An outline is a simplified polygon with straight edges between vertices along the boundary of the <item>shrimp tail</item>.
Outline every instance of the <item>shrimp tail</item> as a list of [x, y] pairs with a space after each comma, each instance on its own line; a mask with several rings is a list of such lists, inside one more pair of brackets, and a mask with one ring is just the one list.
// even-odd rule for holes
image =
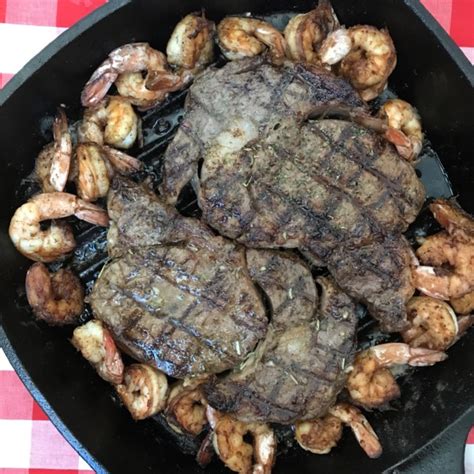
[[103, 340], [105, 351], [105, 357], [104, 362], [107, 373], [109, 374], [116, 384], [122, 383], [124, 367], [121, 356], [117, 349], [116, 345], [110, 333], [107, 328], [104, 328], [103, 335]]
[[409, 138], [400, 130], [396, 129], [392, 127], [388, 127], [384, 134], [384, 138], [395, 146], [399, 154], [405, 159], [409, 161], [414, 158], [414, 154], [413, 145]]
[[67, 118], [64, 109], [60, 107], [55, 118], [53, 125], [53, 132], [55, 144], [54, 147], [54, 151], [50, 171], [50, 185], [57, 191], [63, 191], [66, 185], [69, 174], [72, 156], [72, 143], [68, 128]]
[[447, 359], [447, 354], [443, 352], [424, 348], [419, 347], [417, 348], [410, 348], [410, 356], [409, 365], [414, 366], [430, 366]]
[[214, 455], [214, 450], [212, 441], [213, 439], [213, 432], [209, 431], [203, 440], [196, 456], [196, 460], [200, 467], [204, 468], [211, 462]]
[[442, 199], [437, 199], [429, 205], [429, 207], [435, 218], [443, 228], [445, 228], [449, 234], [453, 234], [455, 231], [460, 229], [470, 236], [474, 236], [474, 221], [471, 216], [464, 211], [457, 205], [453, 202]]
[[81, 199], [78, 199], [78, 206], [75, 212], [75, 216], [82, 220], [87, 222], [105, 227], [109, 226], [109, 220], [108, 215], [106, 211], [100, 207], [93, 204], [87, 202]]
[[81, 104], [85, 107], [89, 107], [97, 105], [106, 95], [108, 91], [119, 75], [112, 67], [112, 63], [110, 59], [106, 59], [93, 74], [84, 87], [81, 96]]
[[116, 168], [119, 172], [119, 173], [127, 175], [141, 170], [142, 168], [142, 162], [136, 158], [133, 157], [121, 151], [115, 149], [108, 146], [103, 146], [102, 149], [105, 155], [115, 169]]
[[371, 351], [377, 360], [381, 365], [386, 367], [398, 364], [408, 364], [412, 366], [426, 366], [433, 365], [446, 359], [448, 355], [443, 352], [424, 348], [413, 348], [406, 344], [402, 343], [387, 343], [371, 347]]
[[172, 92], [181, 89], [183, 86], [183, 81], [180, 76], [169, 71], [152, 71], [148, 74], [145, 85], [147, 89], [154, 91], [161, 91]]

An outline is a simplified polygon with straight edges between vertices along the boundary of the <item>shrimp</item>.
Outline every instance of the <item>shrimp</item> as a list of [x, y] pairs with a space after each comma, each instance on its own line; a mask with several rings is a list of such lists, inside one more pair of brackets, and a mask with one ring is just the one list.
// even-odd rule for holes
[[53, 186], [50, 181], [51, 173], [51, 166], [55, 153], [55, 143], [50, 143], [43, 148], [36, 159], [35, 164], [34, 176], [40, 185], [42, 192], [53, 192], [56, 190]]
[[474, 290], [474, 219], [453, 203], [439, 198], [430, 204], [430, 209], [436, 219], [446, 230], [426, 238], [422, 245], [417, 249], [416, 254], [422, 265], [417, 267], [412, 271], [416, 288], [426, 295], [441, 299], [448, 300], [452, 298], [459, 298]]
[[456, 313], [462, 315], [466, 315], [474, 311], [474, 291], [470, 291], [470, 292], [465, 294], [465, 295], [458, 298], [453, 298], [450, 300], [450, 304], [453, 308]]
[[419, 297], [413, 297], [407, 304], [407, 313], [411, 327], [401, 333], [403, 340], [412, 347], [421, 347], [429, 349], [443, 351], [453, 344], [456, 339], [459, 330], [456, 315], [451, 307], [443, 301], [426, 296]]
[[55, 146], [50, 168], [50, 184], [55, 191], [63, 191], [66, 185], [69, 174], [69, 170], [71, 165], [72, 155], [72, 142], [68, 127], [67, 119], [63, 108], [59, 108], [58, 112], [53, 124], [53, 133]]
[[106, 196], [110, 186], [110, 183], [113, 173], [108, 164], [107, 160], [104, 159], [100, 148], [93, 144], [82, 144], [77, 147], [76, 151], [77, 173], [76, 183], [78, 195], [83, 199], [90, 202], [97, 200], [98, 198]]
[[412, 348], [406, 344], [400, 343], [388, 343], [372, 347], [357, 354], [349, 372], [346, 386], [353, 401], [358, 405], [369, 408], [379, 407], [400, 396], [400, 391], [394, 377], [390, 371], [389, 366], [408, 364], [412, 366], [429, 366], [446, 359], [447, 355], [443, 352], [422, 348]]
[[230, 60], [235, 60], [260, 55], [267, 47], [274, 64], [281, 64], [285, 58], [286, 48], [286, 42], [283, 36], [275, 27], [264, 21], [252, 18], [232, 17], [227, 17], [222, 20], [217, 27], [218, 43], [225, 57]]
[[396, 146], [397, 150], [401, 156], [409, 161], [414, 160], [419, 154], [422, 148], [423, 135], [420, 118], [416, 110], [408, 103], [399, 99], [392, 99], [384, 103], [379, 112], [379, 115], [386, 120], [391, 129], [400, 130], [408, 137], [410, 144], [409, 148], [402, 145]]
[[351, 428], [359, 444], [370, 458], [378, 458], [382, 453], [382, 447], [376, 434], [365, 417], [357, 408], [346, 403], [339, 403], [329, 409], [329, 414], [324, 417], [311, 420], [297, 422], [295, 426], [295, 437], [299, 445], [304, 449], [316, 454], [327, 454], [334, 448], [342, 437], [343, 423]]
[[71, 229], [67, 224], [60, 222], [52, 222], [48, 229], [42, 230], [41, 221], [52, 219], [58, 219], [74, 215], [80, 219], [97, 225], [108, 226], [108, 217], [106, 211], [99, 207], [86, 202], [74, 195], [60, 192], [38, 194], [16, 210], [11, 220], [9, 228], [9, 236], [18, 251], [26, 257], [36, 261], [50, 262], [66, 255], [75, 248], [75, 241]]
[[295, 437], [299, 445], [306, 450], [316, 454], [326, 454], [330, 452], [333, 447], [335, 447], [342, 436], [342, 424], [341, 419], [329, 414], [324, 417], [311, 420], [300, 421], [295, 424]]
[[345, 424], [351, 428], [359, 444], [370, 458], [378, 458], [382, 453], [382, 447], [376, 434], [365, 417], [363, 415], [356, 407], [346, 403], [339, 403], [328, 410], [330, 414], [338, 418]]
[[123, 73], [117, 79], [115, 84], [120, 95], [127, 98], [141, 110], [146, 110], [155, 106], [164, 101], [170, 92], [180, 90], [188, 84], [191, 76], [184, 73], [180, 76], [166, 71], [162, 73], [155, 73], [148, 78], [143, 78], [142, 73]]
[[111, 182], [116, 170], [121, 174], [128, 175], [141, 169], [141, 162], [135, 158], [128, 155], [120, 151], [107, 146], [99, 146], [91, 143], [78, 145], [76, 152], [77, 173], [76, 180], [77, 191], [79, 196], [86, 201], [91, 202], [106, 196], [109, 190]]
[[26, 276], [26, 295], [33, 312], [36, 317], [45, 321], [50, 325], [64, 325], [76, 323], [83, 310], [84, 304], [84, 291], [79, 279], [69, 269], [61, 269], [58, 271], [50, 274], [46, 266], [42, 262], [37, 262], [30, 267]]
[[125, 149], [132, 147], [136, 140], [138, 132], [138, 118], [132, 106], [128, 100], [122, 97], [116, 96], [111, 96], [104, 99], [96, 105], [85, 110], [83, 119], [78, 129], [78, 135], [80, 143], [95, 143], [99, 145], [108, 144], [116, 148]]
[[116, 390], [123, 403], [130, 412], [132, 416], [135, 420], [141, 420], [153, 416], [165, 408], [168, 391], [168, 383], [165, 374], [152, 367], [142, 364], [133, 364], [125, 368], [123, 376], [123, 383], [116, 386]]
[[[235, 472], [248, 474], [253, 473], [269, 474], [274, 463], [276, 454], [276, 447], [277, 441], [273, 431], [268, 425], [261, 423], [245, 423], [235, 419], [229, 415], [218, 412], [208, 405], [207, 412], [207, 416], [210, 424], [213, 429], [213, 445], [216, 452], [220, 458], [229, 469]], [[252, 435], [253, 439], [252, 445], [244, 440], [244, 435]]]
[[348, 55], [346, 55], [340, 64], [339, 72], [350, 81], [353, 86], [359, 93], [362, 99], [366, 101], [372, 100], [380, 94], [386, 86], [387, 80], [396, 65], [397, 60], [395, 48], [392, 40], [387, 30], [380, 30], [372, 26], [366, 25], [358, 25], [348, 29], [348, 33], [352, 41], [352, 48]]
[[439, 223], [450, 235], [461, 238], [466, 239], [474, 237], [474, 218], [453, 202], [443, 199], [436, 199], [431, 203], [429, 207], [434, 217]]
[[214, 48], [213, 37], [215, 33], [215, 26], [214, 22], [207, 20], [203, 14], [191, 13], [184, 17], [176, 26], [167, 44], [166, 53], [169, 64], [173, 66], [191, 71], [195, 73], [201, 70], [207, 65], [212, 62], [214, 54]]
[[168, 402], [165, 414], [170, 426], [178, 431], [183, 430], [195, 436], [202, 432], [203, 428], [207, 424], [206, 411], [207, 403], [204, 394], [199, 384], [203, 381], [190, 383], [186, 381], [176, 383], [171, 390], [168, 398]]
[[100, 320], [92, 320], [87, 323], [75, 329], [71, 341], [74, 346], [82, 355], [96, 370], [102, 379], [115, 385], [122, 383], [123, 377], [124, 367], [121, 356], [109, 331]]
[[[304, 14], [299, 14], [291, 18], [284, 31], [284, 36], [287, 43], [287, 53], [290, 59], [315, 64], [319, 64], [319, 48], [328, 35], [339, 27], [339, 22], [328, 0], [320, 0], [317, 7], [309, 12]], [[326, 50], [330, 46], [326, 44]]]
[[[117, 86], [119, 94], [129, 98], [134, 105], [151, 106], [164, 99], [167, 95], [160, 91], [156, 91], [145, 94], [148, 77], [142, 78], [142, 72], [146, 71], [149, 77], [150, 73], [162, 75], [163, 84], [174, 85], [181, 84], [182, 79], [171, 72], [168, 65], [164, 54], [154, 49], [147, 43], [131, 43], [119, 47], [111, 52], [108, 57], [94, 72], [82, 91], [81, 100], [83, 106], [88, 107], [96, 105], [103, 99], [112, 85], [116, 82], [120, 75], [125, 74]], [[130, 80], [131, 76], [135, 79]]]

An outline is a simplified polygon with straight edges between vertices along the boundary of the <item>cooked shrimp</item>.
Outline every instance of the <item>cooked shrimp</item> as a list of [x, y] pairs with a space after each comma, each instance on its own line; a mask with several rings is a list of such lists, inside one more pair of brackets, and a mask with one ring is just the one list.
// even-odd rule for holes
[[407, 303], [407, 311], [410, 328], [401, 333], [403, 340], [411, 347], [421, 347], [429, 349], [442, 351], [447, 349], [456, 339], [458, 332], [458, 325], [456, 315], [451, 307], [443, 301], [426, 296], [414, 297]]
[[125, 368], [123, 376], [123, 383], [116, 386], [116, 390], [122, 401], [135, 420], [141, 420], [150, 417], [163, 410], [166, 404], [168, 389], [168, 383], [165, 374], [152, 367], [142, 364], [133, 364]]
[[439, 199], [430, 204], [430, 208], [434, 216], [446, 230], [426, 238], [422, 245], [417, 249], [416, 254], [422, 264], [414, 269], [414, 279], [416, 288], [426, 295], [446, 300], [461, 297], [474, 290], [474, 220], [466, 213], [449, 201]]
[[189, 81], [191, 77], [184, 73], [181, 76], [165, 71], [164, 72], [154, 73], [148, 78], [143, 78], [142, 73], [123, 73], [117, 79], [115, 84], [120, 95], [127, 98], [141, 110], [146, 110], [155, 106], [164, 101], [170, 92], [176, 91], [182, 89]]
[[109, 190], [112, 178], [117, 170], [121, 174], [128, 175], [141, 169], [141, 162], [135, 158], [128, 155], [120, 151], [107, 146], [100, 146], [90, 143], [77, 145], [76, 154], [77, 172], [76, 181], [77, 191], [79, 196], [86, 201], [91, 202], [106, 196]]
[[188, 383], [180, 381], [172, 387], [168, 398], [168, 402], [165, 414], [168, 421], [171, 426], [179, 431], [183, 430], [195, 436], [202, 432], [203, 428], [207, 424], [206, 411], [207, 403], [202, 388], [199, 383]]
[[458, 298], [453, 298], [450, 300], [450, 304], [453, 308], [456, 314], [465, 315], [474, 312], [474, 291], [469, 292], [464, 295]]
[[426, 295], [447, 300], [460, 297], [474, 290], [474, 243], [471, 237], [468, 242], [452, 236], [445, 232], [441, 232], [427, 238], [421, 246], [417, 249], [416, 254], [422, 264], [414, 269], [414, 279], [416, 288]]
[[322, 64], [331, 66], [340, 62], [350, 51], [352, 47], [352, 40], [345, 28], [339, 28], [328, 35], [321, 45], [318, 52], [319, 58]]
[[203, 14], [191, 13], [184, 17], [176, 26], [168, 42], [166, 51], [168, 63], [176, 67], [192, 71], [194, 73], [200, 71], [213, 60], [214, 46], [213, 38], [215, 31], [215, 26], [214, 22], [207, 20]]
[[50, 169], [50, 183], [55, 191], [63, 191], [66, 185], [69, 174], [69, 170], [71, 165], [72, 155], [72, 142], [68, 127], [67, 119], [63, 108], [59, 108], [57, 115], [53, 124], [53, 131], [55, 147]]
[[428, 366], [444, 360], [448, 357], [445, 353], [423, 348], [412, 348], [406, 344], [400, 343], [388, 343], [372, 347], [357, 354], [349, 372], [346, 386], [352, 399], [356, 404], [364, 407], [373, 408], [383, 405], [400, 396], [400, 390], [389, 368], [395, 365]]
[[55, 153], [55, 143], [50, 143], [43, 148], [36, 159], [35, 163], [35, 167], [34, 174], [36, 179], [40, 185], [42, 192], [52, 192], [56, 191], [50, 181], [51, 173], [51, 166]]
[[93, 144], [83, 144], [78, 146], [76, 150], [77, 171], [76, 185], [78, 194], [83, 200], [91, 202], [97, 200], [98, 198], [106, 196], [110, 186], [110, 183], [113, 173], [107, 162], [103, 157], [100, 147]]
[[36, 317], [45, 321], [51, 325], [63, 325], [76, 323], [78, 318], [83, 311], [84, 301], [84, 292], [80, 281], [69, 269], [61, 269], [58, 271], [50, 274], [47, 268], [43, 263], [37, 262], [31, 266], [27, 273], [25, 286], [28, 301]]
[[386, 86], [387, 80], [389, 76], [395, 67], [397, 61], [395, 48], [392, 40], [387, 30], [379, 30], [373, 26], [363, 25], [358, 25], [347, 29], [352, 42], [352, 48], [348, 55], [344, 58], [340, 64], [340, 73], [347, 78], [365, 101], [373, 99], [379, 95]]
[[92, 320], [87, 323], [75, 329], [71, 341], [75, 348], [80, 351], [82, 355], [96, 370], [101, 378], [115, 385], [122, 383], [123, 377], [124, 367], [121, 356], [109, 331], [100, 320]]
[[111, 96], [104, 99], [96, 105], [85, 110], [83, 119], [78, 129], [78, 135], [80, 143], [95, 143], [99, 145], [108, 144], [116, 148], [125, 149], [132, 147], [136, 140], [138, 132], [138, 118], [129, 101], [123, 97], [115, 96]]
[[[132, 103], [142, 106], [146, 105], [151, 106], [151, 102], [156, 103], [164, 98], [165, 94], [158, 94], [163, 91], [154, 91], [154, 97], [150, 94], [144, 98], [146, 89], [147, 77], [143, 78], [141, 72], [147, 71], [147, 76], [151, 73], [158, 73], [167, 79], [167, 83], [180, 83], [182, 79], [170, 71], [164, 54], [150, 47], [149, 43], [130, 43], [113, 50], [105, 61], [98, 67], [84, 87], [81, 97], [82, 105], [88, 107], [96, 105], [104, 98], [112, 84], [117, 81], [121, 74], [126, 74], [117, 85], [119, 94], [129, 98]], [[129, 77], [135, 78], [130, 85]]]
[[384, 103], [379, 112], [379, 115], [386, 120], [391, 129], [401, 130], [408, 138], [410, 142], [410, 147], [401, 146], [397, 146], [397, 150], [402, 157], [410, 161], [416, 158], [422, 149], [423, 135], [420, 118], [416, 110], [408, 103], [399, 99], [392, 99]]
[[40, 222], [51, 219], [58, 219], [74, 215], [80, 219], [94, 224], [108, 226], [108, 217], [106, 211], [99, 207], [86, 202], [74, 195], [66, 193], [54, 192], [40, 194], [35, 196], [16, 210], [10, 222], [9, 231], [10, 238], [19, 252], [33, 260], [45, 262], [50, 262], [66, 255], [75, 248], [75, 241], [70, 227], [63, 222], [52, 222], [48, 229], [42, 230]]
[[467, 240], [474, 237], [474, 218], [452, 201], [450, 201], [443, 199], [436, 199], [431, 203], [429, 207], [435, 218], [439, 223], [450, 235], [462, 238]]
[[330, 452], [333, 447], [335, 447], [342, 436], [343, 427], [340, 419], [329, 414], [324, 417], [311, 420], [300, 421], [295, 424], [295, 437], [299, 445], [304, 449], [316, 454], [326, 454]]
[[[207, 416], [210, 424], [213, 429], [213, 443], [215, 451], [228, 468], [235, 472], [244, 473], [260, 473], [265, 474], [270, 473], [275, 460], [277, 441], [273, 431], [268, 425], [261, 423], [245, 423], [237, 420], [229, 415], [218, 412], [210, 407], [207, 408]], [[244, 440], [244, 435], [250, 435], [254, 438], [252, 445]]]
[[[284, 31], [284, 36], [287, 43], [287, 52], [289, 57], [295, 61], [301, 61], [315, 64], [319, 62], [319, 49], [322, 43], [330, 33], [339, 27], [339, 22], [328, 0], [321, 0], [316, 8], [305, 14], [299, 14], [291, 18]], [[325, 49], [329, 48], [328, 44]]]
[[328, 410], [330, 414], [340, 419], [345, 424], [349, 426], [353, 432], [359, 444], [370, 458], [378, 458], [382, 453], [382, 447], [376, 434], [365, 417], [363, 415], [356, 407], [346, 403], [339, 403]]
[[225, 57], [231, 60], [235, 60], [260, 55], [267, 47], [272, 61], [276, 64], [281, 64], [285, 57], [286, 43], [284, 37], [275, 27], [264, 21], [252, 18], [234, 17], [227, 17], [222, 20], [217, 27], [218, 43]]

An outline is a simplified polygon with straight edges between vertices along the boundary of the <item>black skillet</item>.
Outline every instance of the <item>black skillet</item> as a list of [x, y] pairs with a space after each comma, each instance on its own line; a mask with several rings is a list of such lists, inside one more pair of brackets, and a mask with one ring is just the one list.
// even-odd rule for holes
[[[69, 343], [70, 331], [51, 328], [32, 319], [24, 295], [24, 276], [29, 263], [16, 252], [8, 239], [7, 228], [13, 211], [34, 189], [26, 178], [40, 148], [51, 139], [50, 128], [56, 105], [66, 103], [69, 117], [79, 117], [79, 92], [93, 70], [115, 46], [142, 39], [163, 50], [172, 28], [186, 13], [205, 8], [209, 19], [218, 20], [227, 14], [250, 11], [262, 15], [285, 11], [308, 11], [313, 1], [214, 0], [148, 1], [119, 0], [111, 2], [69, 30], [25, 66], [0, 93], [1, 155], [3, 159], [0, 194], [1, 198], [0, 292], [3, 296], [0, 305], [0, 342], [23, 381], [65, 437], [97, 471], [141, 473], [146, 472], [201, 472], [192, 456], [185, 455], [155, 421], [133, 422], [127, 412], [115, 402], [111, 388], [99, 378]], [[455, 194], [463, 207], [472, 213], [474, 209], [474, 177], [472, 120], [474, 107], [472, 67], [442, 29], [416, 0], [334, 0], [333, 4], [341, 21], [347, 25], [362, 23], [388, 27], [396, 45], [399, 61], [389, 83], [395, 92], [418, 108], [429, 139], [449, 176], [450, 185], [434, 153], [427, 148], [419, 170], [431, 196]], [[369, 460], [348, 433], [329, 456], [315, 456], [293, 447], [278, 457], [274, 472], [392, 472], [417, 471], [417, 452], [424, 446], [440, 450], [440, 442], [434, 439], [449, 426], [464, 427], [474, 420], [472, 405], [474, 374], [470, 346], [474, 339], [472, 331], [451, 349], [446, 363], [421, 370], [402, 380], [402, 398], [396, 410], [367, 414], [384, 445], [384, 455], [377, 460]], [[141, 158], [150, 165], [155, 165], [180, 116], [181, 93], [162, 111], [145, 116], [146, 144]], [[69, 263], [79, 272], [85, 281], [91, 281], [100, 267], [103, 251], [100, 231], [79, 225], [75, 230], [82, 233], [80, 249]], [[458, 447], [458, 456], [449, 470], [462, 472], [461, 452]], [[213, 462], [207, 472], [224, 472], [221, 463]], [[441, 466], [431, 465], [430, 472], [440, 472]], [[427, 223], [422, 217], [420, 230]]]

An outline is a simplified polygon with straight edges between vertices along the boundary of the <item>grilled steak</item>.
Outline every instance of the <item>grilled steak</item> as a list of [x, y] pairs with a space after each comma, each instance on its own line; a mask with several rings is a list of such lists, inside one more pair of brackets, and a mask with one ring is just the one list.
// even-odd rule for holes
[[238, 365], [266, 333], [267, 320], [262, 302], [247, 272], [243, 248], [221, 237], [216, 236], [197, 220], [182, 217], [152, 192], [127, 180], [118, 179], [109, 194], [108, 205], [111, 226], [108, 237], [109, 251], [114, 260], [107, 264], [95, 284], [90, 300], [95, 317], [107, 324], [121, 348], [138, 360], [153, 365], [174, 377], [182, 377], [202, 373], [217, 373]]
[[161, 191], [166, 200], [172, 203], [176, 202], [180, 191], [197, 172], [198, 163], [203, 154], [203, 149], [222, 132], [232, 128], [236, 118], [245, 121], [251, 120], [255, 127], [265, 127], [272, 118], [279, 117], [306, 115], [317, 107], [344, 104], [355, 107], [364, 107], [358, 95], [346, 81], [333, 75], [327, 71], [309, 65], [291, 64], [278, 68], [266, 63], [262, 56], [238, 61], [230, 62], [220, 69], [208, 68], [193, 84], [188, 93], [185, 106], [185, 117], [173, 141], [167, 149], [163, 170], [164, 177]]
[[[406, 326], [405, 302], [413, 293], [410, 265], [413, 260], [412, 250], [401, 235], [415, 218], [424, 202], [424, 189], [411, 165], [399, 157], [394, 148], [368, 129], [344, 120], [307, 120], [312, 113], [346, 103], [350, 107], [360, 105], [356, 95], [344, 81], [327, 73], [298, 66], [279, 68], [252, 60], [229, 63], [220, 70], [206, 72], [191, 88], [188, 96], [185, 119], [165, 155], [163, 188], [172, 203], [186, 181], [192, 177], [205, 221], [224, 235], [256, 248], [298, 248], [319, 264], [327, 266], [342, 289], [366, 305], [386, 331], [400, 331]], [[204, 158], [202, 169], [197, 173], [198, 158]]]
[[247, 259], [251, 275], [267, 295], [272, 309], [272, 319], [266, 336], [252, 356], [238, 369], [228, 375], [214, 381], [206, 386], [207, 399], [212, 406], [220, 410], [230, 412], [243, 421], [266, 421], [282, 423], [291, 423], [297, 420], [314, 418], [323, 415], [334, 402], [345, 382], [344, 367], [351, 364], [355, 347], [356, 305], [334, 283], [330, 278], [321, 278], [319, 282], [323, 289], [320, 306], [314, 281], [308, 268], [298, 258], [280, 251], [247, 250]]

